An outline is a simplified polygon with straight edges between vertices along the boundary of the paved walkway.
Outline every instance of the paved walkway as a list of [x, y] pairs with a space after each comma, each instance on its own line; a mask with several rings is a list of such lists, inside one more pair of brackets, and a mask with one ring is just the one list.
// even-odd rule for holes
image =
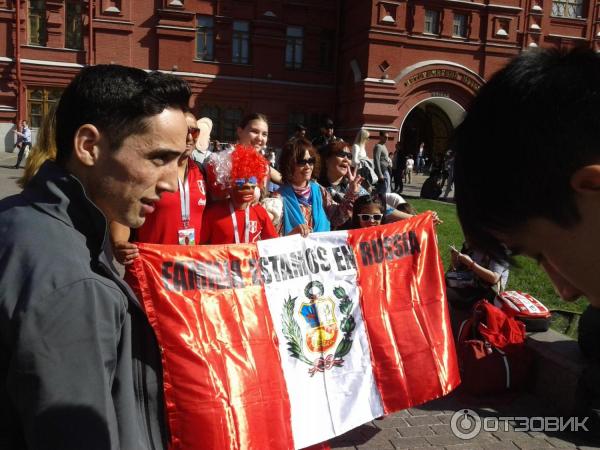
[[[17, 170], [13, 168], [16, 162], [17, 152], [9, 153], [0, 151], [0, 198], [20, 192], [20, 188], [16, 184], [16, 180], [23, 174], [23, 169]], [[21, 165], [25, 165], [23, 161]]]
[[[541, 427], [542, 417], [553, 417], [552, 408], [539, 399], [527, 393], [511, 394], [496, 398], [472, 398], [461, 394], [460, 389], [443, 398], [390, 415], [384, 419], [371, 422], [340, 436], [330, 443], [333, 449], [387, 450], [404, 449], [532, 449], [571, 448], [587, 449], [599, 448], [600, 442], [594, 441], [584, 430], [577, 433], [565, 432], [548, 432], [534, 431]], [[470, 439], [461, 439], [456, 434], [474, 432], [478, 419], [482, 425], [483, 430]], [[530, 426], [531, 431], [516, 431]], [[453, 422], [457, 423], [454, 427], [459, 433], [453, 432]], [[524, 418], [539, 417], [532, 420]]]
[[[461, 394], [459, 389], [446, 397], [393, 414], [381, 420], [374, 421], [357, 428], [333, 440], [330, 445], [336, 449], [384, 450], [425, 448], [430, 449], [503, 449], [600, 448], [600, 442], [592, 443], [588, 433], [583, 432], [575, 433], [560, 433], [533, 431], [516, 431], [515, 426], [523, 425], [523, 421], [516, 423], [514, 417], [550, 417], [554, 415], [549, 404], [527, 393], [505, 395], [498, 398], [473, 398]], [[19, 192], [15, 182], [22, 173], [22, 169], [18, 170], [13, 169], [16, 159], [16, 154], [0, 152], [0, 198]], [[452, 416], [457, 413], [458, 424], [464, 423], [465, 427], [456, 429], [465, 433], [473, 430], [477, 423], [476, 415], [489, 427], [494, 425], [492, 418], [502, 417], [513, 418], [497, 422], [500, 428], [496, 431], [483, 430], [470, 440], [463, 440], [456, 436], [451, 426]], [[426, 177], [421, 175], [415, 175], [412, 184], [406, 185], [403, 194], [408, 198], [418, 197], [421, 186]], [[535, 419], [531, 424], [535, 428], [540, 426], [540, 419]]]

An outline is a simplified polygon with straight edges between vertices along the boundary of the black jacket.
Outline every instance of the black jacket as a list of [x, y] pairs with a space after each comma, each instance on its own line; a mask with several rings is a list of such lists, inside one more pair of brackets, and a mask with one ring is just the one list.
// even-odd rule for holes
[[136, 297], [115, 271], [108, 243], [106, 218], [86, 196], [79, 181], [52, 162], [47, 162], [22, 193], [0, 201], [0, 346], [0, 449], [111, 449], [134, 450], [166, 448], [167, 434], [164, 419], [160, 355], [155, 336]]

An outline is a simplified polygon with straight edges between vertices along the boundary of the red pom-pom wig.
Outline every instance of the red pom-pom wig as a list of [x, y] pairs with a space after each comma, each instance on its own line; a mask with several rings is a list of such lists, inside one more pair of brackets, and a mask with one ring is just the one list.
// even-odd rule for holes
[[257, 184], [260, 186], [264, 185], [269, 171], [269, 163], [254, 147], [248, 146], [237, 144], [231, 156], [231, 173], [229, 179], [232, 185], [237, 179], [248, 179], [254, 176], [257, 180]]

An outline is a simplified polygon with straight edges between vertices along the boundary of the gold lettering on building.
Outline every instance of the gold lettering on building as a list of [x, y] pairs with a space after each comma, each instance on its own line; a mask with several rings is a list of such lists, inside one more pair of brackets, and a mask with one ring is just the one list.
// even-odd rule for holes
[[407, 87], [426, 79], [435, 78], [442, 78], [455, 80], [467, 86], [476, 91], [480, 88], [480, 83], [474, 79], [466, 75], [450, 69], [431, 69], [419, 73], [410, 77], [404, 82], [404, 86]]

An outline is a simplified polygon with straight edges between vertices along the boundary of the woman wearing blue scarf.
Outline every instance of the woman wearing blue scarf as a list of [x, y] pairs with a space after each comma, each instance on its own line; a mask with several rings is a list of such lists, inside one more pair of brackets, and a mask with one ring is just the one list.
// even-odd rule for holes
[[340, 225], [347, 221], [351, 216], [354, 201], [360, 189], [361, 176], [357, 176], [350, 181], [347, 193], [341, 203], [336, 203], [325, 189], [315, 181], [312, 181], [313, 174], [319, 174], [319, 160], [317, 152], [309, 141], [305, 139], [297, 139], [287, 143], [283, 148], [280, 165], [284, 183], [276, 194], [281, 196], [283, 203], [282, 235], [299, 234], [305, 236], [311, 232], [330, 231], [332, 227]]

